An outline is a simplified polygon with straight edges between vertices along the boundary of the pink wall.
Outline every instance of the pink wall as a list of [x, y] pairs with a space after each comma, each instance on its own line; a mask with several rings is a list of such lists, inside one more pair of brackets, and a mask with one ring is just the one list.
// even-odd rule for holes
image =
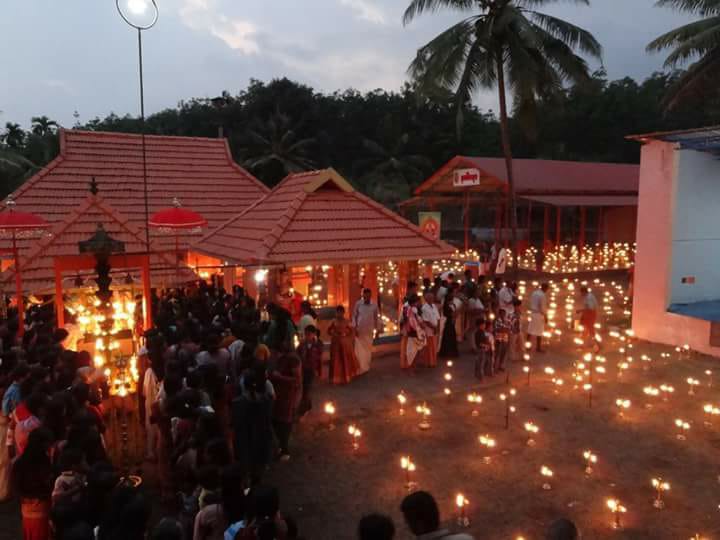
[[603, 226], [603, 240], [609, 242], [626, 242], [631, 243], [635, 241], [635, 237], [637, 225], [637, 207], [633, 206], [625, 206], [623, 207], [609, 207], [604, 209]]
[[694, 350], [720, 357], [720, 349], [709, 346], [710, 322], [673, 314], [667, 312], [669, 297], [669, 282], [671, 273], [674, 185], [677, 175], [677, 154], [672, 144], [658, 141], [653, 141], [643, 146], [641, 161], [638, 211], [636, 264], [634, 282], [633, 330], [639, 338], [674, 346], [688, 343]]

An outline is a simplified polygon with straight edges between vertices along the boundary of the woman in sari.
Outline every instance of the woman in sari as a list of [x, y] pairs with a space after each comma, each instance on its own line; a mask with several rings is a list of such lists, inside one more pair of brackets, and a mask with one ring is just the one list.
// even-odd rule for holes
[[30, 432], [27, 446], [22, 456], [17, 459], [12, 468], [12, 484], [15, 491], [20, 497], [23, 529], [23, 540], [48, 540], [50, 536], [50, 517], [51, 497], [54, 485], [55, 476], [49, 455], [49, 450], [52, 443], [52, 434], [48, 429], [41, 427]]
[[358, 367], [354, 349], [354, 331], [349, 322], [345, 317], [345, 308], [339, 305], [336, 310], [336, 317], [330, 325], [328, 332], [331, 338], [329, 380], [333, 384], [348, 384], [358, 372]]
[[449, 291], [446, 296], [443, 303], [443, 314], [445, 321], [441, 346], [438, 357], [452, 359], [459, 357], [456, 328], [455, 327], [455, 305], [453, 292]]

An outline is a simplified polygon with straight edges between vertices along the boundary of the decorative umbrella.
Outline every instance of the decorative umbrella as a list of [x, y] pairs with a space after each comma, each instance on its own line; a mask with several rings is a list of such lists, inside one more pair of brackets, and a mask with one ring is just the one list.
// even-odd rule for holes
[[18, 333], [21, 337], [24, 332], [24, 307], [21, 272], [19, 257], [19, 251], [17, 247], [17, 239], [35, 236], [42, 234], [49, 224], [41, 217], [31, 213], [18, 211], [15, 208], [15, 201], [10, 198], [6, 200], [6, 211], [0, 213], [0, 234], [4, 237], [10, 237], [12, 240], [12, 252], [14, 259], [16, 290], [19, 324]]
[[207, 222], [203, 216], [189, 209], [182, 206], [177, 197], [172, 200], [173, 207], [161, 210], [152, 215], [149, 221], [149, 226], [157, 228], [160, 231], [166, 233], [174, 233], [175, 239], [176, 263], [176, 280], [179, 284], [179, 260], [180, 256], [179, 243], [179, 235], [181, 230], [191, 233], [196, 233], [201, 231], [202, 227], [206, 226]]

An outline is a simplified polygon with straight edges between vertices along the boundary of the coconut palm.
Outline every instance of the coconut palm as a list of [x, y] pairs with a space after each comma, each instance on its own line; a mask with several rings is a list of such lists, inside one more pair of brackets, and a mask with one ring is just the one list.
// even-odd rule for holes
[[672, 49], [665, 62], [666, 67], [675, 68], [690, 61], [694, 61], [671, 88], [665, 99], [665, 108], [672, 108], [689, 96], [701, 94], [705, 91], [716, 91], [720, 78], [720, 0], [657, 0], [656, 5], [660, 7], [670, 7], [686, 13], [700, 17], [697, 21], [681, 26], [658, 37], [647, 46], [647, 51], [654, 52]]
[[403, 133], [395, 141], [389, 141], [385, 144], [366, 138], [362, 140], [362, 145], [365, 151], [366, 157], [356, 162], [355, 169], [365, 172], [361, 179], [365, 191], [372, 197], [388, 205], [392, 205], [409, 197], [413, 186], [423, 179], [432, 166], [431, 161], [424, 156], [412, 153], [408, 146], [410, 138], [408, 133]]
[[288, 116], [277, 110], [267, 121], [255, 124], [254, 128], [248, 129], [246, 136], [248, 143], [242, 152], [245, 157], [244, 165], [254, 171], [270, 166], [280, 167], [284, 174], [299, 172], [312, 169], [315, 163], [308, 157], [308, 152], [316, 142], [314, 138], [299, 138], [296, 130]]
[[43, 137], [54, 134], [57, 130], [58, 126], [57, 122], [48, 118], [48, 117], [43, 115], [38, 117], [31, 117], [31, 130], [33, 134], [38, 136]]
[[21, 148], [24, 143], [26, 135], [24, 131], [18, 123], [7, 122], [5, 126], [5, 132], [0, 135], [0, 139], [8, 148]]
[[[506, 91], [509, 87], [519, 111], [531, 109], [536, 97], [559, 89], [566, 80], [574, 82], [589, 79], [588, 64], [575, 51], [597, 58], [601, 58], [602, 48], [595, 38], [587, 31], [566, 21], [536, 10], [560, 0], [412, 0], [404, 15], [403, 23], [408, 24], [419, 15], [445, 8], [471, 15], [440, 34], [418, 50], [417, 56], [409, 68], [409, 73], [417, 82], [420, 89], [435, 95], [440, 88], [454, 91], [458, 125], [462, 122], [463, 111], [476, 91], [482, 88], [498, 88], [501, 138], [506, 165], [509, 191], [512, 243], [513, 251], [517, 254], [517, 224], [515, 190], [508, 122], [508, 112]], [[570, 0], [575, 3], [589, 5], [589, 0]]]

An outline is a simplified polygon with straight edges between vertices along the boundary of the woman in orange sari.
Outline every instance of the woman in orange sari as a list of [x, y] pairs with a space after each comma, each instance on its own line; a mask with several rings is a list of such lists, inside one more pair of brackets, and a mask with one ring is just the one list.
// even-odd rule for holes
[[52, 441], [52, 434], [48, 429], [41, 427], [32, 431], [28, 438], [28, 445], [24, 452], [15, 462], [12, 469], [12, 484], [15, 491], [20, 497], [22, 518], [23, 540], [50, 540], [50, 517], [51, 497], [55, 476], [49, 455], [49, 451]]
[[349, 322], [345, 317], [345, 308], [339, 305], [336, 310], [336, 317], [330, 325], [328, 331], [331, 338], [329, 380], [333, 384], [348, 384], [358, 372], [358, 365], [354, 350], [354, 331]]

